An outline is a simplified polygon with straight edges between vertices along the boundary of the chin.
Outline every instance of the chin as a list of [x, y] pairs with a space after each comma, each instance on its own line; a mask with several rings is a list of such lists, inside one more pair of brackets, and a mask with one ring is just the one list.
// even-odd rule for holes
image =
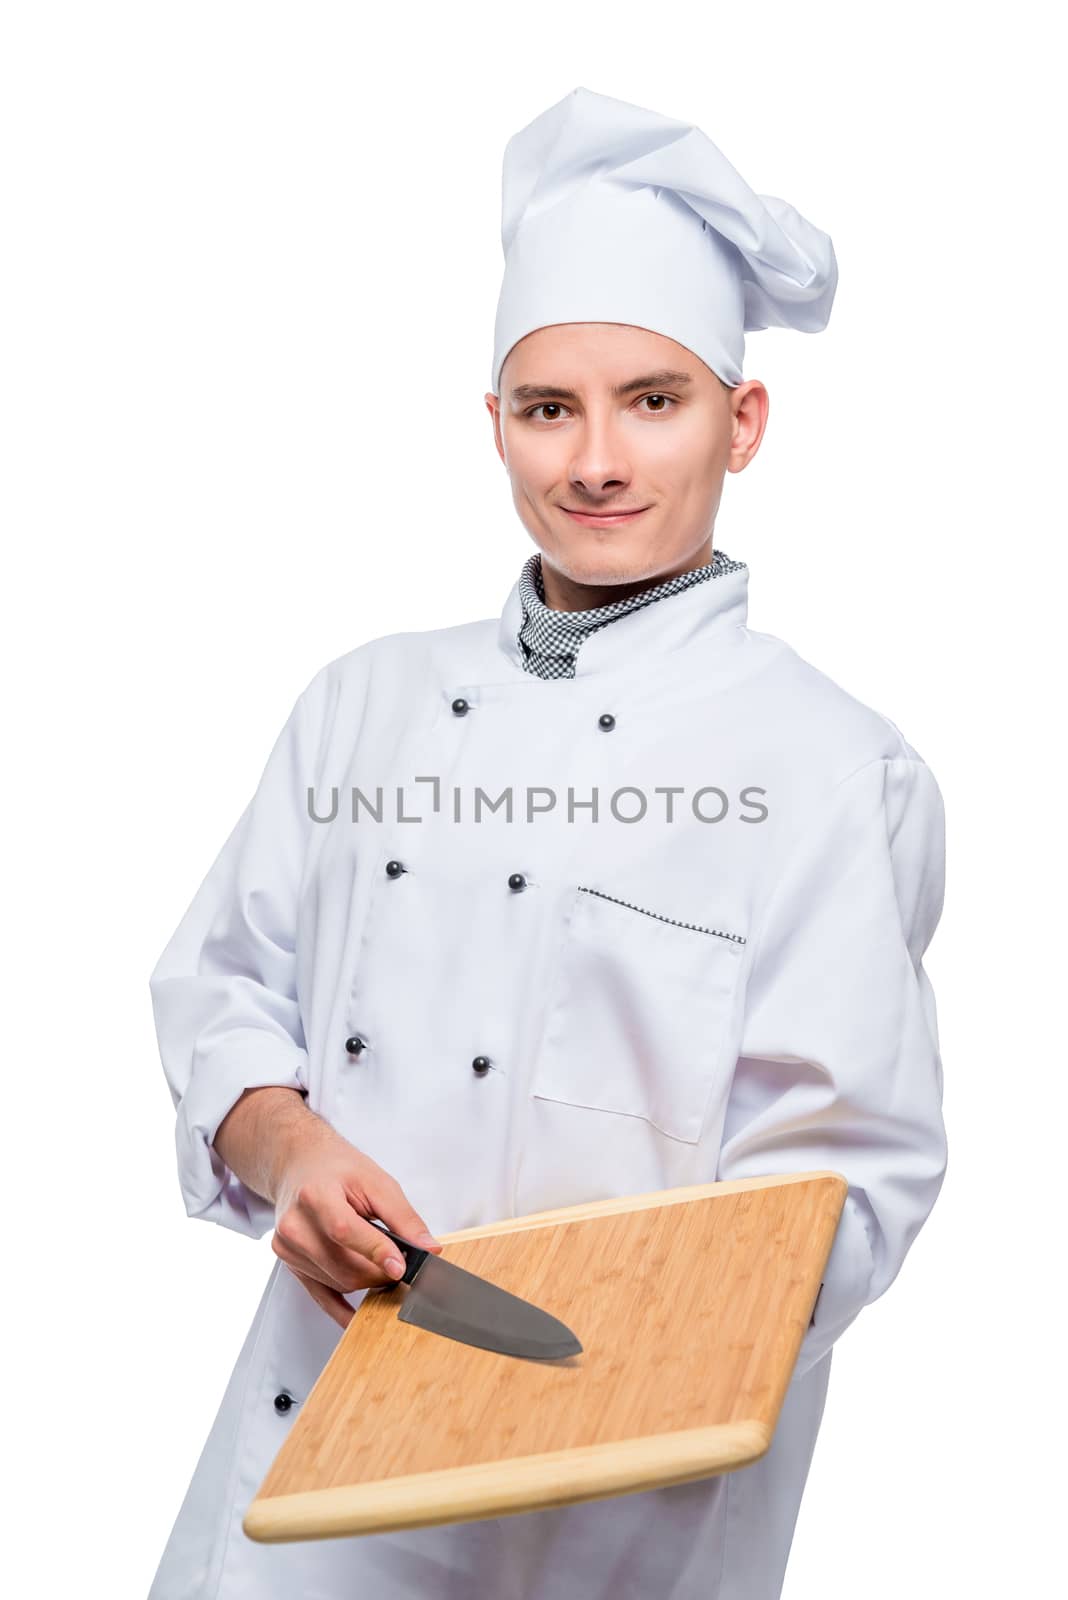
[[654, 575], [669, 563], [642, 546], [630, 549], [626, 540], [618, 535], [612, 536], [596, 536], [598, 543], [585, 545], [579, 540], [563, 548], [543, 553], [548, 561], [573, 582], [593, 586], [610, 586], [639, 581]]

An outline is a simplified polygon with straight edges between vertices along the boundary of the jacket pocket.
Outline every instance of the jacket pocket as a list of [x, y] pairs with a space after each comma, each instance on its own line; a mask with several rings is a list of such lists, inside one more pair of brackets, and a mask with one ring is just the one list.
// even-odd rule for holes
[[545, 1028], [531, 1086], [535, 1097], [644, 1119], [669, 1137], [691, 1143], [698, 1142], [710, 1096], [734, 1065], [725, 1059], [746, 938], [735, 930], [683, 921], [651, 907], [633, 904], [588, 886], [578, 886], [572, 897], [568, 927], [549, 988]]

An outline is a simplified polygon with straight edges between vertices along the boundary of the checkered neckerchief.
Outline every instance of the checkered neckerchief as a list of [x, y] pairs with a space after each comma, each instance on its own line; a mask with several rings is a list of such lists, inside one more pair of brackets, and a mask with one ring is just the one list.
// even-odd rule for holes
[[587, 610], [566, 612], [550, 608], [545, 602], [540, 552], [534, 552], [524, 563], [520, 577], [519, 590], [524, 616], [517, 638], [522, 656], [524, 670], [543, 679], [574, 678], [577, 653], [584, 639], [597, 630], [629, 612], [686, 589], [695, 584], [746, 567], [746, 562], [732, 560], [722, 551], [716, 550], [710, 563], [671, 577], [630, 597]]

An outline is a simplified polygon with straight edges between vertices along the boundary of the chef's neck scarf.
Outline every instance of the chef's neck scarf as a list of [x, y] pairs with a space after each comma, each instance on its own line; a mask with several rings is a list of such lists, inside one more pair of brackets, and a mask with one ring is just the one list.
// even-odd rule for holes
[[573, 678], [578, 650], [586, 637], [627, 613], [684, 590], [695, 584], [745, 567], [746, 563], [732, 560], [722, 551], [716, 550], [710, 563], [673, 576], [627, 598], [582, 611], [562, 611], [551, 608], [545, 602], [540, 552], [533, 553], [524, 563], [518, 584], [524, 619], [517, 636], [525, 671], [544, 679]]

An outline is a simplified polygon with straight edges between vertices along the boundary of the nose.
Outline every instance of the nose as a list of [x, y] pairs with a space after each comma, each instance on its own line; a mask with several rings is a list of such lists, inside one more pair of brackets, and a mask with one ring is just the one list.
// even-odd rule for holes
[[592, 503], [626, 488], [631, 480], [631, 473], [618, 430], [611, 427], [607, 421], [588, 415], [578, 433], [569, 473], [570, 485], [577, 495]]

